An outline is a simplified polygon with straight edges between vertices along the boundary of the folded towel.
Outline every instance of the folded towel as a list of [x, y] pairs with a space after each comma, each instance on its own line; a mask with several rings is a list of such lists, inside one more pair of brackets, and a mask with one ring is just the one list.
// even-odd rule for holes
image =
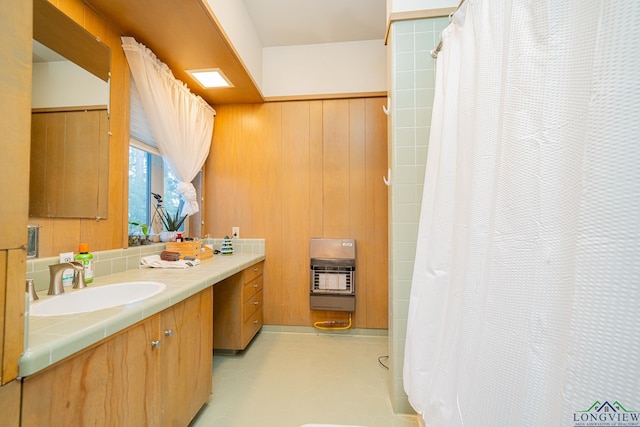
[[165, 261], [160, 258], [160, 255], [152, 255], [150, 256], [142, 257], [140, 261], [140, 268], [180, 268], [182, 269], [194, 266], [200, 263], [199, 259], [191, 260]]

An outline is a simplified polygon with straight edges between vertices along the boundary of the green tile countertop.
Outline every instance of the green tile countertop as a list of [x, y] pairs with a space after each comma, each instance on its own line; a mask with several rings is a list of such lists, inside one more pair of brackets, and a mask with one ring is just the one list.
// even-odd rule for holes
[[[161, 293], [141, 301], [125, 305], [79, 314], [44, 317], [31, 316], [28, 320], [25, 350], [19, 365], [19, 376], [24, 377], [35, 373], [124, 329], [167, 308], [248, 267], [265, 259], [265, 254], [242, 253], [229, 256], [215, 255], [196, 266], [183, 269], [142, 268], [129, 270], [96, 278], [89, 286], [94, 287], [117, 283], [135, 281], [156, 281], [164, 283], [166, 287]], [[51, 298], [60, 298], [65, 296], [47, 296], [45, 290], [38, 293], [40, 299]], [[64, 292], [82, 292], [82, 290], [70, 290], [66, 288]]]

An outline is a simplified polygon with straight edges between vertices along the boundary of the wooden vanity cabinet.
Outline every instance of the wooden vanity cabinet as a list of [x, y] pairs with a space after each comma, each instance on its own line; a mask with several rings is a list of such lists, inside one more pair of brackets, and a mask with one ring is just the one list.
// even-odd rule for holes
[[207, 289], [89, 348], [23, 380], [22, 426], [41, 426], [48, 425], [67, 426], [90, 425], [113, 426], [187, 426], [212, 393], [212, 354], [211, 329], [212, 289]]
[[161, 313], [161, 327], [163, 344], [160, 348], [162, 405], [162, 416], [161, 425], [172, 426], [187, 426], [209, 397], [212, 391], [212, 365], [213, 333], [211, 320], [213, 304], [211, 286], [208, 289]]
[[214, 285], [214, 313], [213, 317], [214, 337], [214, 348], [224, 350], [244, 350], [249, 343], [263, 325], [263, 274], [264, 262], [260, 262]]

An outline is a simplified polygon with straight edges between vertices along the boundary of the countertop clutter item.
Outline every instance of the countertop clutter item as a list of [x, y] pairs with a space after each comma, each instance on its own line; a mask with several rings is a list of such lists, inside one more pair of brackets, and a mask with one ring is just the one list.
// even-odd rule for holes
[[201, 241], [197, 240], [195, 241], [191, 241], [175, 242], [167, 242], [165, 247], [166, 251], [177, 252], [180, 254], [180, 259], [185, 259], [185, 256], [201, 260], [213, 257], [213, 252], [208, 248], [202, 246]]
[[92, 283], [94, 278], [94, 264], [93, 255], [89, 253], [89, 247], [88, 243], [80, 243], [78, 251], [79, 253], [75, 256], [75, 260], [83, 264], [84, 268], [83, 272], [84, 276], [84, 282], [87, 284]]
[[233, 247], [231, 239], [227, 236], [225, 236], [222, 243], [221, 244], [221, 251], [222, 255], [232, 255], [233, 253]]
[[141, 257], [139, 268], [157, 268], [180, 269], [184, 269], [189, 267], [193, 267], [200, 264], [200, 260], [196, 259], [192, 260], [188, 260], [166, 261], [161, 259], [160, 255], [149, 255], [151, 256]]
[[180, 258], [180, 252], [162, 251], [160, 255], [160, 258], [165, 261], [178, 261]]

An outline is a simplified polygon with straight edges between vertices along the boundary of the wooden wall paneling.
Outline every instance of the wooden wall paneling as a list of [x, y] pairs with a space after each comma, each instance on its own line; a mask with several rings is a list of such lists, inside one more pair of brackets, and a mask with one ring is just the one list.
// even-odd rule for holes
[[344, 238], [349, 237], [349, 147], [349, 100], [330, 100], [323, 102], [323, 212], [324, 229], [322, 238]]
[[[323, 138], [322, 142], [323, 158], [323, 187], [322, 191], [323, 199], [323, 229], [321, 238], [351, 238], [350, 219], [350, 199], [351, 183], [350, 168], [351, 162], [350, 99], [323, 101]], [[346, 320], [348, 316], [346, 312], [323, 311], [312, 311], [312, 318], [313, 322], [321, 320]]]
[[[102, 250], [126, 245], [120, 245], [120, 239], [117, 234], [108, 233], [110, 226], [118, 223], [119, 218], [121, 222], [122, 203], [119, 200], [127, 200], [124, 204], [128, 208], [128, 179], [127, 181], [126, 192], [122, 190], [122, 185], [120, 185], [121, 191], [120, 195], [113, 194], [111, 213], [109, 210], [109, 204], [108, 199], [110, 195], [110, 186], [101, 186], [98, 190], [99, 199], [95, 201], [98, 206], [98, 212], [106, 212], [107, 219], [81, 219], [80, 224], [80, 233], [79, 242], [90, 242], [90, 251]], [[110, 159], [109, 151], [110, 139], [108, 134], [109, 130], [107, 115], [103, 112], [95, 112], [99, 113], [98, 134], [100, 138], [100, 144], [98, 156], [106, 156]], [[95, 171], [96, 179], [96, 183], [108, 182], [109, 176], [109, 170], [100, 170]], [[111, 154], [117, 159], [121, 159], [121, 152], [115, 152]], [[113, 162], [119, 166], [113, 168], [120, 169], [122, 174], [121, 162]], [[122, 178], [114, 177], [115, 182], [123, 182]], [[106, 203], [106, 209], [100, 209], [100, 207], [105, 207]], [[108, 198], [103, 197], [105, 192]]]
[[[64, 171], [65, 167], [64, 150], [54, 149], [52, 147], [60, 147], [65, 144], [66, 124], [65, 126], [66, 119], [64, 114], [58, 113], [47, 114], [45, 133], [46, 143], [46, 157], [47, 155], [46, 165], [47, 173], [55, 177], [57, 172]], [[58, 179], [47, 179], [45, 185], [45, 192], [51, 194], [57, 195], [52, 198], [51, 202], [54, 206], [54, 210], [61, 209], [64, 204], [64, 191], [57, 191], [57, 187], [64, 184], [58, 181]]]
[[[242, 176], [240, 192], [238, 196], [240, 204], [240, 218], [231, 218], [231, 222], [241, 222], [241, 236], [249, 236], [258, 235], [261, 218], [258, 217], [256, 209], [270, 216], [272, 212], [267, 211], [267, 206], [262, 206], [258, 203], [264, 192], [268, 190], [263, 170], [269, 160], [269, 149], [267, 145], [271, 143], [265, 133], [265, 126], [263, 122], [267, 120], [266, 106], [258, 104], [243, 105], [242, 126], [242, 139], [240, 143], [240, 158], [242, 170], [238, 176]], [[230, 233], [230, 229], [223, 232], [227, 234]], [[276, 168], [275, 164], [269, 166]]]
[[[309, 238], [320, 238], [324, 237], [324, 226], [325, 222], [324, 209], [325, 200], [324, 199], [324, 150], [323, 146], [324, 136], [324, 101], [310, 101], [309, 154], [310, 158], [309, 163], [309, 181], [310, 197], [309, 201], [310, 211], [310, 223]], [[303, 319], [291, 319], [289, 323], [301, 322], [297, 324], [308, 326], [315, 321], [327, 319], [327, 312], [313, 311], [309, 310]], [[309, 242], [306, 242], [305, 262], [309, 263]], [[310, 308], [308, 292], [305, 296], [304, 307]], [[307, 265], [304, 270], [309, 274], [309, 268]]]
[[83, 27], [88, 31], [106, 44], [110, 44], [105, 41], [111, 37], [113, 31], [106, 19], [102, 18], [95, 10], [90, 7], [85, 7], [83, 10]]
[[255, 104], [248, 108], [256, 112], [250, 115], [258, 120], [250, 120], [245, 123], [244, 133], [246, 140], [243, 145], [245, 158], [249, 165], [249, 171], [248, 190], [251, 195], [250, 204], [244, 209], [243, 216], [249, 225], [249, 237], [258, 235], [262, 230], [272, 233], [272, 237], [280, 237], [281, 188], [282, 154], [281, 140], [282, 136], [282, 103], [268, 103], [266, 104]]
[[84, 11], [85, 7], [81, 0], [48, 0], [51, 2], [58, 8], [84, 28], [85, 27], [84, 16]]
[[365, 108], [364, 99], [351, 99], [349, 103], [349, 217], [350, 237], [356, 239], [356, 308], [353, 318], [356, 327], [365, 327], [367, 323], [367, 307], [366, 300], [368, 285], [368, 273], [366, 267], [369, 254], [369, 246], [366, 236], [366, 203], [365, 181], [366, 173]]
[[46, 132], [47, 114], [31, 114], [31, 152], [34, 154], [30, 156], [30, 168], [29, 187], [38, 190], [29, 192], [29, 206], [41, 210], [44, 206], [44, 196], [46, 194], [46, 187], [47, 183], [44, 178], [45, 174], [36, 174], [31, 172], [38, 170], [45, 170], [47, 155], [37, 155], [40, 153], [46, 153], [47, 148], [46, 139]]
[[[60, 252], [67, 252], [72, 251], [77, 253], [79, 243], [82, 237], [81, 230], [82, 219], [55, 219], [51, 222], [52, 228], [52, 239], [53, 237], [52, 247], [53, 253], [48, 256], [54, 256], [59, 255]], [[93, 242], [90, 240], [85, 240], [85, 242], [89, 242], [91, 251], [95, 251], [97, 249], [93, 247]]]
[[[103, 212], [108, 216], [109, 176], [109, 171], [108, 160], [105, 167], [101, 167], [97, 173], [98, 177], [98, 198], [96, 202], [98, 206], [96, 210], [100, 213]], [[98, 132], [99, 138], [99, 150], [98, 157], [101, 159], [109, 159], [109, 148], [110, 144], [108, 112], [105, 110], [99, 112], [99, 128]], [[99, 162], [100, 165], [104, 165], [104, 162]]]
[[206, 164], [206, 204], [212, 213], [207, 213], [207, 232], [217, 237], [229, 234], [232, 226], [241, 226], [241, 237], [262, 237], [266, 238], [267, 256], [265, 266], [264, 315], [266, 324], [310, 326], [313, 321], [328, 319], [346, 320], [347, 312], [309, 311], [308, 280], [308, 246], [310, 237], [355, 237], [358, 242], [358, 304], [354, 318], [357, 327], [386, 327], [387, 312], [387, 238], [386, 187], [381, 179], [386, 172], [386, 118], [381, 111], [382, 97], [369, 100], [292, 101], [255, 105], [226, 105], [218, 107], [212, 152]]
[[[111, 24], [105, 21], [106, 34], [102, 41], [109, 46], [111, 50], [110, 108], [109, 125], [111, 132], [109, 140], [109, 188], [108, 209], [109, 215], [106, 221], [91, 224], [91, 227], [103, 227], [97, 231], [111, 237], [111, 246], [105, 249], [111, 249], [128, 246], [128, 173], [129, 131], [130, 109], [129, 102], [130, 80], [130, 70], [121, 46], [120, 31]], [[99, 28], [100, 23], [92, 24]], [[92, 23], [94, 19], [90, 19], [88, 23]]]
[[238, 105], [224, 105], [216, 107], [216, 116], [213, 133], [211, 150], [204, 167], [206, 180], [205, 185], [205, 201], [206, 207], [203, 232], [214, 237], [223, 237], [230, 232], [230, 227], [241, 224], [233, 224], [234, 218], [240, 218], [242, 192], [240, 191], [241, 173], [240, 156], [239, 152], [242, 140], [242, 107]]
[[61, 193], [61, 199], [58, 212], [62, 212], [64, 216], [69, 216], [72, 211], [80, 209], [92, 212], [97, 208], [97, 200], [86, 198], [86, 194], [97, 194], [98, 184], [100, 176], [100, 169], [92, 166], [98, 164], [98, 159], [101, 150], [86, 150], [86, 140], [100, 137], [100, 131], [108, 132], [108, 129], [100, 129], [100, 112], [96, 111], [80, 112], [73, 112], [55, 113], [62, 115], [65, 119], [64, 134], [64, 148], [61, 152], [63, 163], [61, 170], [73, 170], [81, 175], [84, 179], [72, 180], [66, 179], [62, 176], [53, 182]]
[[297, 319], [301, 322], [310, 322], [309, 303], [309, 257], [310, 201], [313, 196], [310, 192], [310, 103], [305, 101], [282, 103], [282, 196], [281, 200], [282, 210], [282, 257], [283, 263], [281, 279], [278, 293], [273, 292], [273, 287], [267, 289], [275, 301], [281, 301], [278, 311], [282, 312], [283, 319]]
[[[111, 49], [110, 105], [108, 126], [111, 134], [106, 141], [109, 151], [109, 177], [107, 218], [98, 220], [92, 219], [81, 219], [80, 224], [80, 234], [77, 238], [77, 242], [83, 241], [89, 243], [91, 251], [105, 250], [128, 246], [127, 236], [128, 232], [128, 173], [129, 113], [129, 84], [130, 72], [122, 49], [119, 30], [89, 7], [84, 5], [82, 26], [96, 36]], [[70, 246], [76, 246], [75, 242], [70, 242]]]
[[323, 236], [323, 231], [324, 227], [323, 220], [323, 128], [323, 101], [309, 101], [309, 188], [310, 192], [309, 196], [310, 218], [310, 238], [314, 237], [319, 238]]
[[[267, 285], [264, 290], [264, 304], [276, 305], [284, 303], [268, 286], [274, 286], [274, 292], [282, 284], [282, 270], [287, 266], [278, 260], [282, 260], [282, 235], [283, 231], [282, 218], [282, 103], [268, 103], [264, 104], [247, 106], [248, 113], [243, 123], [243, 134], [245, 138], [243, 145], [243, 154], [246, 164], [248, 176], [244, 192], [250, 195], [247, 205], [243, 205], [242, 212], [241, 236], [250, 237], [264, 237], [266, 241], [266, 257], [264, 273], [264, 280]], [[271, 310], [270, 315], [282, 316], [281, 312]]]
[[379, 98], [366, 99], [366, 154], [367, 172], [365, 193], [367, 206], [366, 229], [368, 252], [366, 267], [368, 284], [366, 299], [368, 309], [367, 328], [388, 328], [388, 188], [381, 178], [387, 174], [387, 119], [382, 110], [383, 99]]

